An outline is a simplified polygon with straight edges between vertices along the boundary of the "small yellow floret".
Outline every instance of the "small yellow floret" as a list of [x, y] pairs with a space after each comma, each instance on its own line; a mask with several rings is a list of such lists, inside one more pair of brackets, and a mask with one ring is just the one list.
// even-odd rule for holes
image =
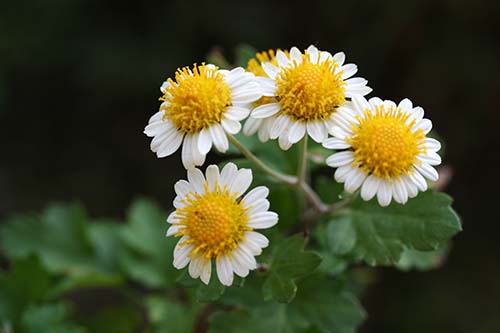
[[[242, 204], [229, 193], [226, 188], [221, 189], [218, 185], [214, 192], [207, 192], [202, 195], [195, 193], [190, 193], [184, 201], [185, 207], [177, 209], [176, 215], [179, 217], [179, 224], [184, 226], [179, 231], [178, 236], [186, 235], [190, 239], [184, 244], [192, 244], [194, 247], [190, 255], [193, 256], [201, 256], [207, 259], [215, 258], [223, 254], [229, 254], [238, 247], [238, 243], [242, 240], [244, 232], [252, 229], [247, 227], [248, 217], [246, 213], [247, 209], [243, 208]], [[207, 184], [204, 188], [208, 189]]]
[[412, 169], [413, 164], [418, 163], [417, 156], [422, 153], [426, 153], [426, 148], [424, 142], [425, 134], [421, 128], [412, 133], [412, 128], [415, 124], [415, 120], [407, 123], [408, 119], [410, 115], [401, 111], [399, 108], [392, 108], [386, 111], [383, 106], [377, 107], [374, 113], [370, 110], [365, 110], [363, 118], [358, 117], [359, 125], [353, 125], [352, 132], [353, 130], [354, 136], [347, 140], [351, 144], [355, 158], [353, 165], [361, 168], [367, 174], [372, 174], [378, 178], [389, 179], [394, 177], [398, 180], [401, 175], [408, 175]]
[[345, 104], [345, 82], [341, 79], [342, 72], [335, 73], [338, 64], [332, 60], [327, 60], [321, 63], [312, 63], [308, 54], [303, 55], [301, 64], [294, 63], [294, 66], [282, 68], [276, 79], [277, 93], [277, 98], [281, 107], [281, 112], [289, 116], [296, 121], [303, 121], [326, 120], [335, 112], [337, 107]]
[[220, 123], [227, 108], [231, 103], [231, 89], [225, 81], [223, 75], [219, 73], [216, 67], [204, 65], [198, 66], [195, 64], [192, 69], [185, 67], [177, 70], [175, 77], [175, 81], [170, 78], [168, 80], [169, 85], [165, 89], [165, 94], [159, 99], [167, 103], [160, 108], [165, 111], [164, 118], [168, 119], [173, 122], [174, 126], [182, 132], [191, 134], [199, 132], [203, 129], [207, 128], [216, 123]]

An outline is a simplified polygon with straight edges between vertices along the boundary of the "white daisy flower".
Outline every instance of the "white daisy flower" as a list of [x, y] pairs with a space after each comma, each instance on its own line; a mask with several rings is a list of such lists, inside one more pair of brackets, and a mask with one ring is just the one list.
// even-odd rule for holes
[[424, 192], [427, 188], [426, 178], [431, 181], [438, 181], [438, 174], [434, 166], [441, 164], [441, 158], [437, 153], [442, 145], [436, 139], [425, 137], [432, 127], [431, 121], [424, 118], [424, 110], [420, 107], [414, 107], [410, 99], [404, 99], [397, 105], [391, 101], [372, 98], [368, 101], [363, 97], [359, 96], [353, 98], [354, 109], [342, 109], [335, 113], [335, 125], [332, 129], [333, 137], [324, 141], [323, 146], [330, 149], [343, 150], [328, 157], [326, 161], [327, 165], [336, 168], [335, 175], [335, 180], [345, 184], [345, 190], [352, 193], [361, 187], [361, 197], [368, 201], [376, 195], [380, 206], [388, 206], [392, 199], [401, 204], [406, 203], [408, 199], [417, 196], [419, 190]]
[[255, 257], [261, 254], [263, 248], [267, 247], [269, 242], [267, 238], [253, 229], [268, 229], [278, 223], [278, 214], [268, 211], [270, 205], [267, 199], [269, 192], [268, 187], [260, 186], [255, 188], [242, 197], [243, 193], [248, 189], [252, 181], [252, 171], [248, 169], [238, 169], [234, 163], [227, 163], [220, 173], [217, 165], [210, 165], [206, 170], [205, 177], [199, 169], [193, 168], [188, 170], [188, 181], [180, 180], [174, 185], [177, 196], [174, 201], [175, 210], [166, 220], [171, 224], [166, 235], [181, 237], [174, 250], [173, 266], [180, 270], [189, 264], [189, 273], [192, 278], [199, 278], [207, 285], [210, 280], [213, 259], [215, 260], [218, 279], [223, 285], [230, 286], [233, 282], [234, 274], [245, 278], [257, 265]]
[[[274, 121], [275, 117], [272, 116], [267, 118], [256, 118], [248, 117], [243, 127], [243, 133], [248, 136], [258, 133], [258, 137], [261, 142], [265, 142], [269, 140], [269, 135], [271, 127]], [[257, 77], [269, 77], [262, 67], [262, 63], [269, 62], [278, 66], [274, 50], [265, 51], [256, 53], [255, 58], [251, 58], [248, 62], [246, 70], [252, 73]], [[278, 102], [275, 97], [264, 96], [252, 103], [251, 106], [252, 110], [255, 108], [265, 104]], [[289, 52], [285, 51], [287, 57]], [[280, 51], [279, 48], [276, 52]]]
[[250, 111], [247, 106], [261, 97], [260, 87], [252, 73], [246, 72], [243, 68], [239, 67], [229, 71], [219, 69], [213, 65], [195, 65], [191, 68], [187, 67], [176, 70], [175, 81], [170, 78], [164, 82], [161, 88], [162, 93], [160, 111], [152, 116], [144, 131], [147, 136], [152, 137], [151, 150], [156, 153], [159, 158], [168, 156], [176, 152], [182, 143], [182, 162], [186, 169], [203, 164], [206, 156], [213, 144], [219, 152], [224, 152], [228, 149], [229, 145], [226, 133], [235, 134], [241, 130], [240, 121], [246, 118]]
[[287, 149], [293, 144], [299, 141], [307, 134], [316, 142], [323, 142], [327, 137], [333, 125], [333, 117], [338, 110], [351, 107], [348, 99], [354, 96], [368, 94], [372, 89], [366, 86], [367, 80], [357, 77], [351, 78], [357, 71], [357, 66], [353, 64], [344, 64], [345, 56], [342, 51], [332, 56], [329, 52], [321, 51], [311, 45], [303, 54], [295, 47], [291, 48], [289, 55], [281, 51], [277, 52], [275, 57], [277, 65], [270, 62], [262, 62], [262, 68], [268, 77], [258, 77], [263, 96], [272, 97], [276, 101], [263, 104], [255, 108], [251, 114], [251, 118], [258, 119], [273, 119], [268, 134], [271, 139], [280, 138], [280, 145], [282, 149]]

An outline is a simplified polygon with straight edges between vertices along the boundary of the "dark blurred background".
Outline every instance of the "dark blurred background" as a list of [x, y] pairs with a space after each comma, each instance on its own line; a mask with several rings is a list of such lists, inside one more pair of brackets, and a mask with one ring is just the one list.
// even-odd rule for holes
[[142, 132], [147, 120], [158, 109], [159, 85], [179, 67], [202, 61], [213, 47], [219, 47], [231, 60], [235, 46], [244, 42], [260, 50], [314, 44], [325, 50], [346, 52], [348, 61], [358, 64], [359, 75], [368, 79], [374, 95], [398, 101], [406, 96], [422, 107], [447, 145], [444, 162], [453, 168], [453, 179], [445, 190], [456, 199], [454, 206], [463, 219], [464, 230], [456, 239], [447, 263], [440, 269], [426, 273], [404, 273], [391, 269], [380, 269], [378, 278], [362, 300], [370, 316], [360, 331], [368, 333], [435, 332], [500, 332], [500, 255], [498, 203], [499, 140], [500, 108], [497, 100], [500, 86], [500, 1], [437, 0], [417, 1], [367, 1], [239, 2], [227, 0], [206, 2], [172, 1], [102, 1], [18, 0], [0, 2], [0, 218], [14, 212], [38, 211], [50, 201], [81, 201], [96, 216], [121, 217], [133, 198], [141, 195], [157, 199], [168, 209], [173, 197], [173, 183], [185, 174], [178, 155], [159, 160], [149, 150], [149, 140]]

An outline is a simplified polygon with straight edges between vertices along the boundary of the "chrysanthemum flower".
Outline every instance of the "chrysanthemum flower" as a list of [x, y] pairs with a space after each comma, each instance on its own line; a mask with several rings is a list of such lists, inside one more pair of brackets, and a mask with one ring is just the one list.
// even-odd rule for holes
[[410, 198], [415, 197], [419, 190], [424, 192], [427, 188], [426, 178], [435, 182], [438, 178], [438, 174], [433, 166], [441, 164], [441, 158], [437, 153], [442, 145], [436, 140], [425, 136], [431, 130], [432, 124], [430, 120], [423, 118], [424, 112], [421, 107], [414, 107], [410, 99], [404, 99], [397, 105], [393, 102], [388, 100], [384, 101], [378, 98], [372, 98], [368, 101], [363, 97], [353, 97], [353, 110], [343, 109], [338, 111], [335, 116], [335, 125], [332, 130], [333, 137], [324, 141], [323, 146], [330, 149], [343, 150], [328, 157], [326, 161], [327, 165], [336, 168], [335, 178], [338, 182], [345, 183], [345, 190], [352, 193], [361, 187], [361, 197], [365, 200], [371, 200], [376, 194], [380, 206], [388, 206], [392, 199], [399, 203], [404, 204]]
[[[269, 140], [270, 129], [276, 117], [275, 115], [267, 118], [254, 118], [250, 117], [246, 119], [243, 129], [244, 134], [248, 136], [258, 133], [258, 137], [261, 142], [265, 142]], [[270, 50], [257, 53], [255, 58], [249, 59], [246, 70], [252, 73], [257, 77], [257, 82], [261, 77], [268, 78], [269, 77], [262, 67], [262, 63], [269, 62], [277, 66], [278, 64], [275, 55], [279, 51], [279, 49], [275, 52], [274, 50]], [[272, 103], [276, 103], [277, 101], [275, 97], [264, 96], [251, 104], [252, 108], [253, 109], [262, 105]], [[281, 145], [287, 149], [292, 145], [288, 140], [287, 136], [281, 136]], [[285, 51], [285, 55], [289, 57], [288, 51]]]
[[191, 68], [185, 67], [176, 71], [175, 81], [170, 78], [161, 85], [162, 94], [160, 110], [150, 118], [149, 122], [144, 131], [147, 136], [154, 137], [151, 143], [151, 150], [156, 153], [158, 157], [164, 157], [173, 154], [183, 142], [182, 153], [182, 162], [186, 169], [203, 164], [206, 156], [213, 144], [219, 152], [225, 152], [229, 145], [226, 133], [235, 134], [239, 132], [241, 128], [240, 121], [246, 118], [249, 113], [248, 104], [257, 100], [261, 97], [260, 87], [252, 73], [246, 72], [243, 68], [239, 67], [230, 71], [220, 70], [212, 65], [195, 65]]
[[263, 248], [268, 247], [268, 239], [253, 229], [265, 229], [274, 226], [278, 221], [278, 214], [268, 211], [270, 203], [266, 198], [270, 191], [264, 186], [256, 187], [241, 198], [252, 182], [252, 173], [250, 169], [239, 169], [232, 163], [227, 163], [220, 173], [217, 165], [210, 165], [206, 171], [206, 176], [197, 168], [188, 169], [188, 181], [180, 180], [174, 185], [177, 196], [174, 201], [175, 211], [166, 219], [171, 225], [167, 232], [167, 236], [177, 236], [181, 237], [174, 250], [173, 266], [180, 270], [189, 264], [189, 274], [194, 278], [199, 278], [207, 285], [210, 280], [213, 258], [216, 264], [217, 276], [222, 284], [228, 286], [233, 283], [233, 273], [242, 277], [248, 276], [249, 272], [257, 267], [256, 261], [254, 257], [261, 254]]
[[296, 47], [291, 48], [288, 56], [282, 51], [277, 52], [275, 58], [277, 65], [270, 62], [263, 62], [262, 67], [269, 78], [258, 77], [264, 96], [275, 98], [274, 102], [265, 103], [255, 108], [251, 114], [251, 118], [262, 119], [273, 118], [269, 133], [271, 139], [280, 138], [280, 146], [284, 149], [299, 141], [307, 134], [316, 142], [323, 142], [331, 129], [336, 111], [350, 106], [348, 99], [358, 95], [367, 95], [372, 89], [366, 86], [367, 82], [364, 78], [351, 78], [357, 71], [357, 66], [353, 64], [344, 64], [345, 56], [341, 51], [333, 56], [329, 52], [319, 51], [315, 46], [310, 46], [303, 55]]

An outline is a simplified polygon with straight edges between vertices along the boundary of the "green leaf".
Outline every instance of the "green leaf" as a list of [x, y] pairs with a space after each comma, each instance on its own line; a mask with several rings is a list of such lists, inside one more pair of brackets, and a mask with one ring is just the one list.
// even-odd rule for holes
[[50, 285], [50, 278], [48, 272], [45, 271], [37, 257], [31, 256], [30, 257], [17, 259], [12, 262], [11, 270], [7, 272], [0, 272], [0, 324], [8, 322], [12, 324], [17, 323], [23, 311], [30, 303], [42, 300], [46, 295]]
[[321, 264], [321, 258], [317, 253], [310, 251], [304, 251], [305, 239], [300, 235], [295, 235], [283, 241], [275, 248], [269, 270], [269, 276], [263, 286], [264, 300], [275, 300], [279, 302], [291, 302], [295, 296], [297, 289], [295, 282], [297, 278], [310, 274]]
[[315, 183], [315, 188], [318, 194], [324, 202], [329, 203], [333, 203], [338, 201], [342, 196], [344, 192], [343, 184], [334, 181], [333, 177], [318, 176]]
[[2, 249], [8, 258], [12, 259], [25, 256], [32, 253], [39, 255], [43, 263], [50, 271], [75, 275], [81, 275], [88, 271], [94, 271], [93, 252], [86, 231], [86, 214], [80, 206], [74, 205], [53, 204], [46, 209], [40, 218], [29, 216], [19, 216], [11, 219], [0, 229], [0, 242]]
[[157, 333], [184, 332], [193, 332], [194, 325], [196, 321], [196, 318], [202, 306], [195, 304], [190, 304], [190, 306], [183, 305], [179, 303], [164, 297], [155, 296], [151, 296], [146, 299], [146, 306], [149, 319], [154, 328], [152, 332]]
[[21, 321], [21, 331], [25, 333], [81, 333], [86, 332], [86, 330], [66, 320], [67, 314], [65, 306], [61, 303], [54, 304], [47, 304], [39, 306], [33, 306], [27, 309], [23, 315]]
[[365, 313], [352, 293], [346, 290], [345, 285], [338, 280], [316, 275], [312, 275], [301, 281], [301, 287], [292, 304], [264, 303], [236, 307], [233, 311], [224, 312], [220, 311], [213, 314], [209, 320], [210, 326], [209, 333], [235, 332], [239, 333], [274, 332], [282, 333], [313, 332], [353, 333], [365, 318]]
[[422, 251], [431, 251], [440, 247], [461, 230], [461, 225], [458, 217], [451, 207], [452, 199], [445, 194], [428, 191], [411, 200], [405, 205], [393, 203], [388, 207], [380, 207], [375, 200], [365, 202], [359, 199], [352, 203], [349, 209], [344, 209], [331, 218], [327, 227], [329, 245], [334, 254], [342, 255], [347, 254], [357, 259], [361, 259], [371, 265], [388, 265], [397, 263], [405, 249], [412, 249]]
[[196, 297], [199, 302], [212, 302], [218, 300], [223, 294], [226, 288], [213, 276], [210, 282], [207, 286], [201, 282], [196, 291]]
[[352, 293], [348, 292], [343, 283], [339, 280], [334, 280], [324, 276], [314, 275], [304, 279], [301, 283], [301, 288], [295, 300], [290, 306], [290, 312], [295, 314], [304, 316], [310, 323], [310, 324], [321, 332], [348, 333], [354, 333], [366, 316], [364, 311]]
[[404, 250], [399, 261], [396, 265], [397, 268], [404, 271], [408, 271], [412, 269], [415, 269], [419, 271], [425, 271], [433, 269], [441, 265], [445, 259], [448, 252], [449, 246], [445, 245], [438, 249], [433, 251], [420, 251], [408, 249]]
[[140, 304], [133, 305], [125, 300], [120, 299], [119, 303], [115, 303], [107, 301], [103, 304], [96, 304], [91, 309], [87, 309], [84, 313], [79, 313], [78, 323], [84, 326], [92, 333], [108, 333], [112, 332], [127, 333], [132, 333], [141, 332], [144, 328], [145, 315], [141, 313]]
[[287, 321], [286, 306], [284, 305], [269, 304], [269, 305], [259, 307], [247, 310], [238, 310], [230, 312], [217, 312], [212, 315], [209, 320], [210, 328], [207, 332], [211, 333], [223, 333], [227, 332], [236, 333], [249, 333], [272, 332], [294, 332], [288, 325]]
[[169, 225], [165, 222], [167, 215], [157, 205], [144, 199], [140, 199], [135, 202], [129, 210], [128, 219], [128, 224], [124, 226], [121, 235], [122, 239], [129, 250], [119, 258], [121, 266], [130, 277], [151, 287], [159, 287], [166, 286], [174, 282], [178, 274], [177, 270], [173, 267], [172, 262], [173, 250], [177, 241], [176, 238], [164, 236]]

